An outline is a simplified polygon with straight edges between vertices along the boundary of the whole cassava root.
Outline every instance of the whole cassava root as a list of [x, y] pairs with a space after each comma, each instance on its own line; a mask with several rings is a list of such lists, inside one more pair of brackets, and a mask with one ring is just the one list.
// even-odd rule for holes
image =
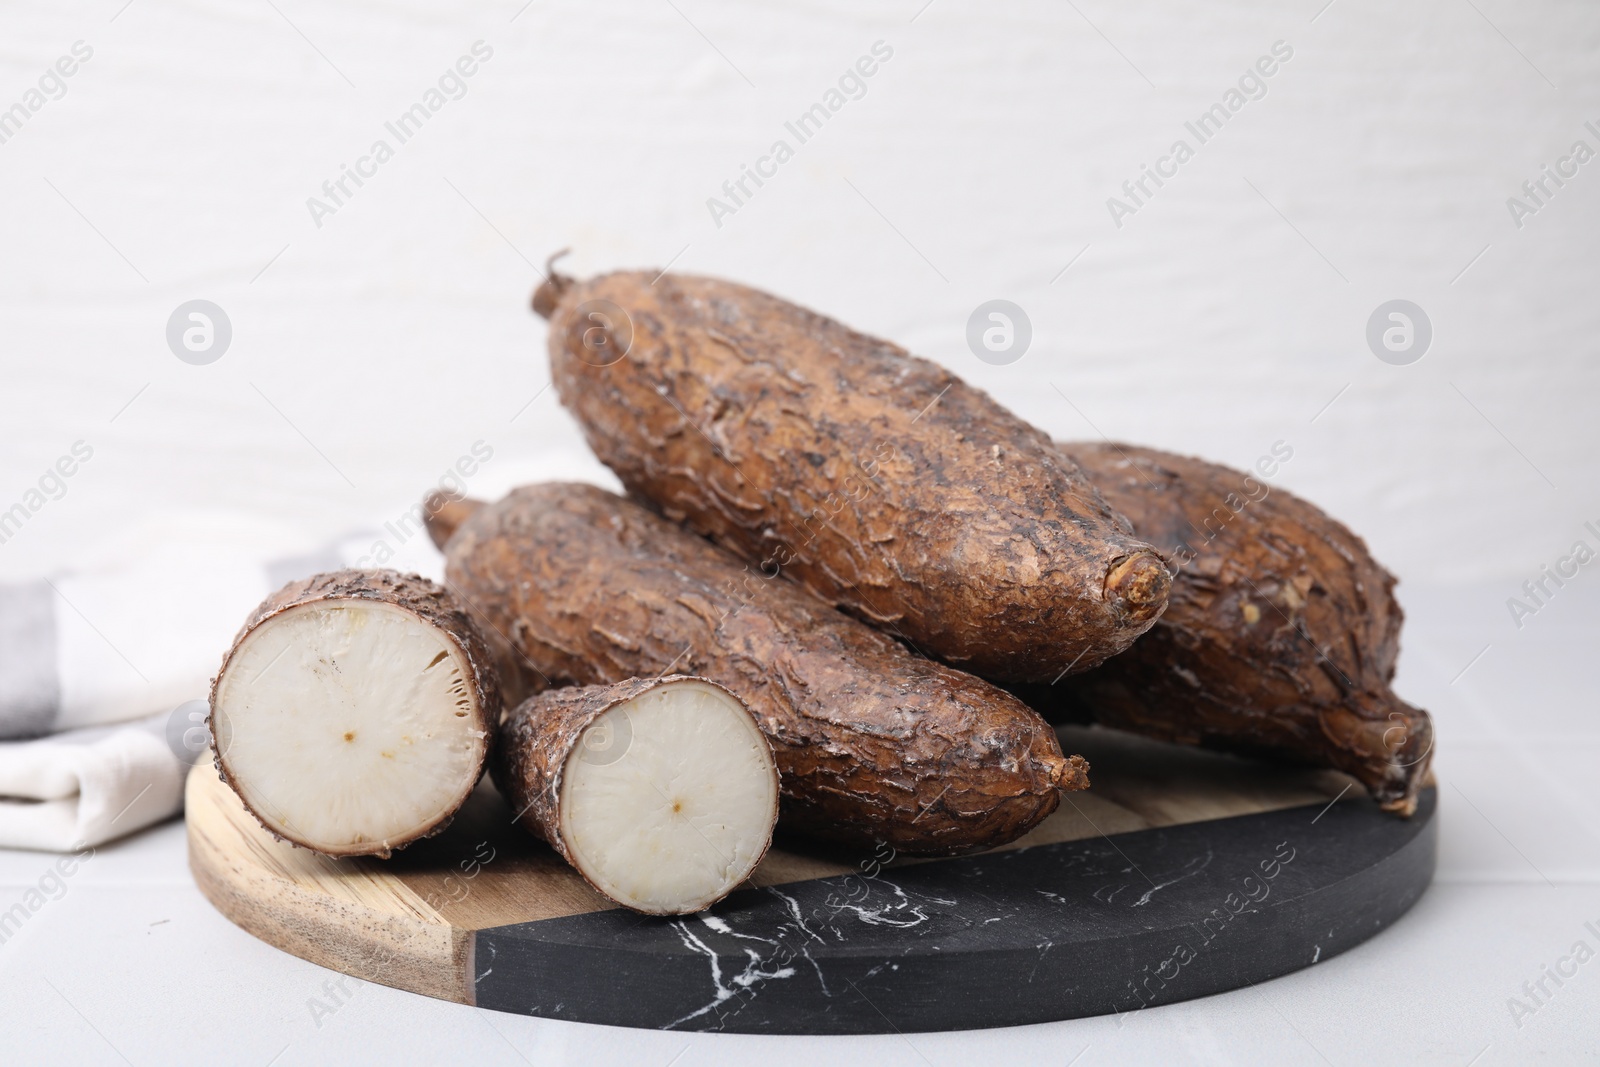
[[829, 603], [904, 638], [920, 650], [990, 679], [1046, 682], [1067, 671], [1088, 669], [1125, 648], [1161, 614], [1171, 579], [1163, 561], [1128, 528], [1046, 436], [937, 365], [760, 291], [705, 277], [620, 271], [581, 282], [556, 274], [535, 293], [534, 308], [550, 318], [549, 346], [554, 383], [596, 452], [633, 494], [770, 573], [782, 570]]
[[547, 691], [520, 704], [502, 723], [492, 771], [496, 783], [524, 827], [546, 840], [597, 890], [629, 908], [652, 914], [691, 914], [714, 904], [747, 878], [767, 851], [778, 812], [778, 776], [769, 746], [749, 709], [724, 688], [704, 679], [674, 676]]
[[[444, 545], [449, 583], [485, 622], [506, 689], [517, 696], [551, 686], [606, 683], [675, 670], [709, 678], [725, 686], [751, 708], [772, 747], [782, 779], [782, 825], [816, 837], [863, 844], [885, 841], [902, 853], [949, 854], [996, 846], [1019, 837], [1056, 808], [1059, 790], [1087, 787], [1087, 764], [1079, 757], [1064, 758], [1052, 729], [1016, 698], [972, 676], [915, 655], [884, 635], [828, 607], [794, 584], [761, 576], [700, 537], [621, 497], [591, 486], [547, 483], [520, 489], [460, 522]], [[450, 532], [437, 522], [434, 537]]]
[[289, 583], [254, 610], [227, 653], [212, 686], [210, 723], [218, 772], [265, 828], [281, 838], [331, 856], [389, 855], [392, 850], [443, 830], [482, 776], [502, 703], [489, 651], [476, 627], [445, 590], [427, 579], [391, 571], [341, 570]]
[[1112, 505], [1130, 518], [1137, 533], [1171, 554], [1177, 569], [1169, 607], [1159, 622], [1128, 651], [1095, 670], [1050, 686], [1019, 687], [1018, 692], [1052, 718], [1088, 720], [1174, 741], [1337, 768], [1360, 780], [1385, 809], [1408, 815], [1414, 810], [1431, 761], [1433, 733], [1430, 717], [1391, 693], [1403, 613], [1391, 593], [1395, 579], [1372, 559], [1362, 539], [1310, 504], [1247, 474], [1204, 461], [1128, 445], [1068, 443], [1060, 446], [1082, 466]]

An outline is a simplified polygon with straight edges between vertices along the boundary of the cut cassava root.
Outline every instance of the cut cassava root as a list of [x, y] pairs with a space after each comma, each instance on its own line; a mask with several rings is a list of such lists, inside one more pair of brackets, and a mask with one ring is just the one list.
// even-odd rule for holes
[[1128, 651], [1087, 674], [1016, 690], [1052, 718], [1093, 721], [1172, 741], [1337, 768], [1360, 780], [1385, 809], [1409, 816], [1414, 810], [1431, 761], [1434, 728], [1428, 715], [1391, 692], [1403, 614], [1391, 591], [1396, 580], [1373, 559], [1361, 538], [1312, 505], [1251, 475], [1208, 462], [1130, 445], [1072, 443], [1060, 445], [1093, 479], [1111, 504], [1130, 518], [1137, 533], [1171, 554], [1177, 571], [1168, 612]]
[[711, 906], [748, 877], [768, 849], [778, 810], [778, 776], [769, 745], [748, 708], [723, 687], [703, 679], [673, 676], [548, 691], [521, 703], [502, 723], [493, 771], [494, 780], [525, 828], [546, 840], [597, 890], [628, 908], [651, 914], [690, 914]]
[[1065, 671], [1087, 670], [1127, 647], [1161, 615], [1171, 578], [1159, 555], [1137, 538], [1047, 437], [941, 367], [764, 292], [710, 278], [620, 271], [580, 282], [554, 273], [535, 295], [533, 308], [550, 319], [549, 344], [553, 380], [594, 450], [630, 492], [769, 573], [784, 572], [833, 605], [965, 670], [1003, 681], [1049, 681]]
[[386, 571], [342, 570], [290, 583], [261, 604], [244, 624], [212, 684], [210, 721], [218, 771], [262, 825], [280, 838], [331, 856], [383, 855], [443, 829], [482, 776], [502, 701], [488, 650], [474, 625], [443, 588], [418, 576]]
[[498, 503], [483, 506], [453, 529], [442, 519], [429, 527], [446, 551], [449, 583], [484, 621], [506, 691], [516, 697], [551, 686], [605, 684], [674, 670], [714, 679], [750, 707], [771, 744], [782, 779], [782, 825], [816, 837], [870, 846], [883, 841], [901, 853], [948, 854], [992, 847], [1018, 838], [1056, 808], [1060, 791], [1087, 787], [1087, 763], [1064, 756], [1052, 729], [1016, 698], [972, 676], [915, 655], [888, 637], [830, 608], [792, 583], [764, 577], [702, 538], [621, 497], [589, 485], [545, 484], [520, 488]]

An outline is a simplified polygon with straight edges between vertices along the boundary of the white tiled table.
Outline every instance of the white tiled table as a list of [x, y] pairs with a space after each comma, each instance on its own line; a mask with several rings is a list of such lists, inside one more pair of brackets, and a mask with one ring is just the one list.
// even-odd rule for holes
[[[1017, 1062], [1079, 1065], [1177, 1062], [1488, 1065], [1519, 1062], [1576, 1062], [1600, 1054], [1600, 959], [1588, 962], [1518, 1028], [1506, 1002], [1581, 939], [1600, 949], [1584, 921], [1600, 926], [1600, 723], [1596, 720], [1593, 657], [1600, 630], [1600, 587], [1578, 583], [1519, 633], [1509, 622], [1500, 588], [1402, 589], [1410, 616], [1399, 689], [1438, 718], [1442, 846], [1436, 882], [1412, 912], [1389, 931], [1352, 951], [1266, 985], [1130, 1015], [991, 1031], [854, 1038], [772, 1038], [637, 1031], [541, 1020], [476, 1010], [374, 985], [357, 987], [332, 1016], [310, 1007], [337, 975], [265, 945], [231, 925], [198, 893], [186, 869], [183, 826], [175, 821], [103, 850], [67, 880], [68, 888], [0, 949], [0, 1062], [178, 1064], [400, 1063], [697, 1065], [749, 1063], [811, 1065], [824, 1059], [909, 1066]], [[44, 854], [0, 852], [0, 906], [20, 897], [54, 859]]]

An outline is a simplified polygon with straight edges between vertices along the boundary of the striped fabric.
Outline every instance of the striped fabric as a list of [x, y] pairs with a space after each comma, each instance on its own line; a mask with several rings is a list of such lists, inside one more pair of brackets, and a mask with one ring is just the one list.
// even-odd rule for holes
[[56, 655], [55, 592], [45, 581], [15, 585], [0, 585], [0, 740], [41, 736], [52, 731], [59, 710], [60, 692]]

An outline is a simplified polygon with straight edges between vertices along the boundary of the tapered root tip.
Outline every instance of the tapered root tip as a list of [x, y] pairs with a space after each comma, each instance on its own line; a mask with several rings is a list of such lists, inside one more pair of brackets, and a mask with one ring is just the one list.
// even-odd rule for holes
[[1172, 578], [1165, 563], [1156, 554], [1145, 552], [1124, 558], [1113, 565], [1107, 573], [1105, 581], [1105, 598], [1135, 622], [1155, 618], [1166, 606], [1171, 587]]
[[424, 503], [424, 523], [435, 546], [442, 550], [458, 528], [478, 510], [484, 506], [484, 502], [465, 498], [456, 499], [441, 491], [436, 491], [429, 494]]
[[1418, 804], [1418, 797], [1414, 794], [1408, 794], [1380, 804], [1381, 810], [1404, 818], [1409, 818], [1414, 815]]
[[1406, 818], [1416, 813], [1420, 791], [1431, 781], [1431, 761], [1435, 739], [1430, 715], [1384, 690], [1358, 690], [1347, 694], [1343, 705], [1322, 710], [1319, 721], [1324, 735], [1335, 747], [1335, 766], [1363, 782], [1382, 810]]
[[532, 310], [546, 320], [550, 318], [564, 293], [573, 284], [573, 279], [558, 272], [554, 265], [560, 258], [568, 254], [568, 248], [554, 253], [546, 262], [546, 278], [535, 290], [531, 299]]
[[541, 283], [535, 290], [531, 299], [532, 310], [542, 318], [548, 320], [551, 316], [560, 299], [561, 289], [552, 278]]
[[1073, 755], [1065, 757], [1053, 757], [1043, 760], [1052, 783], [1057, 789], [1064, 792], [1079, 791], [1089, 788], [1089, 763], [1082, 756]]

